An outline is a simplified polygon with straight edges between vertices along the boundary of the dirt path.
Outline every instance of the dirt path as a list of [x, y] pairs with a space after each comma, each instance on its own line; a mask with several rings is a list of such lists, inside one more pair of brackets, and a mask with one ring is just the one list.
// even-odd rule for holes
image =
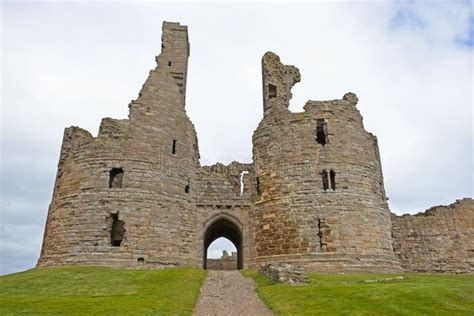
[[209, 270], [207, 278], [203, 286], [193, 315], [198, 316], [225, 315], [240, 315], [244, 316], [259, 315], [257, 316], [273, 315], [270, 311], [257, 296], [253, 280], [249, 278], [245, 278], [239, 271], [221, 271]]

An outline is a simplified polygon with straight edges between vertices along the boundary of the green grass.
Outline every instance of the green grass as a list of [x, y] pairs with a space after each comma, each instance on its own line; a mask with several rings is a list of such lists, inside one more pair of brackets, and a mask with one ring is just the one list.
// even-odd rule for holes
[[[379, 274], [310, 274], [310, 284], [302, 286], [294, 286], [272, 282], [260, 275], [254, 270], [244, 270], [243, 274], [254, 279], [257, 286], [257, 292], [264, 302], [278, 315], [474, 315], [474, 275], [413, 274], [399, 274], [395, 275]], [[404, 280], [385, 281], [374, 283], [363, 283], [364, 280], [382, 279], [398, 275], [402, 275]]]
[[58, 267], [52, 268], [33, 269], [23, 272], [0, 277], [0, 315], [24, 314], [35, 315], [45, 314], [94, 315], [191, 315], [200, 290], [207, 273], [200, 269], [177, 269], [151, 270], [145, 269], [139, 270], [90, 267]]

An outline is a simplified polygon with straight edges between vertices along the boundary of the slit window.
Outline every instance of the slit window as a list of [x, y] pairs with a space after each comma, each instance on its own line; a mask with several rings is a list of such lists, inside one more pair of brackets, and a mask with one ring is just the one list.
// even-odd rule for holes
[[320, 246], [321, 252], [325, 251], [324, 250], [323, 235], [321, 229], [321, 220], [322, 219], [318, 218], [318, 234]]
[[185, 193], [189, 193], [190, 191], [190, 182], [188, 178], [188, 182], [186, 186], [185, 187]]
[[111, 230], [111, 246], [118, 247], [121, 245], [125, 232], [124, 225], [125, 223], [121, 220], [119, 220], [118, 215], [118, 214], [111, 214], [112, 221]]
[[247, 187], [246, 189], [245, 184], [244, 176], [247, 174], [249, 174], [249, 171], [245, 170], [244, 170], [240, 172], [240, 195], [244, 194], [244, 191], [247, 191]]
[[336, 185], [335, 180], [336, 174], [334, 170], [330, 170], [330, 175], [331, 189], [334, 190], [336, 189]]
[[260, 195], [261, 194], [260, 187], [260, 182], [259, 177], [256, 177], [256, 191], [257, 195]]
[[325, 190], [325, 191], [329, 189], [329, 185], [328, 172], [325, 170], [324, 169], [321, 173], [322, 177], [323, 190]]
[[168, 61], [168, 66], [171, 67], [172, 63], [171, 61]]
[[176, 152], [177, 140], [173, 140], [172, 145], [172, 154], [176, 154]]
[[326, 123], [324, 119], [318, 119], [317, 122], [316, 135], [316, 139], [317, 143], [321, 144], [322, 146], [326, 145], [327, 141]]
[[277, 97], [277, 89], [276, 85], [270, 84], [269, 83], [268, 88], [269, 98], [273, 98]]
[[124, 172], [122, 168], [112, 168], [109, 174], [109, 188], [121, 188], [122, 186], [122, 184]]

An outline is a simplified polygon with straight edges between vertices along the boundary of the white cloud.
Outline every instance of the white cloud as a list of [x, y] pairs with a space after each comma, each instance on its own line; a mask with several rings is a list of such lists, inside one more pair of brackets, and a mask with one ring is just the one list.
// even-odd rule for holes
[[225, 238], [218, 238], [209, 245], [208, 252], [208, 258], [217, 259], [221, 257], [223, 253], [224, 249], [225, 250], [230, 254], [237, 251], [235, 245], [227, 239]]
[[187, 110], [197, 129], [203, 163], [251, 161], [251, 136], [262, 115], [260, 58], [267, 49], [277, 52], [284, 63], [296, 65], [301, 70], [302, 80], [293, 90], [292, 110], [299, 111], [308, 99], [322, 100], [340, 98], [348, 91], [357, 93], [366, 129], [378, 135], [387, 190], [392, 210], [399, 212], [419, 212], [432, 205], [452, 203], [456, 198], [473, 195], [472, 92], [472, 46], [461, 45], [456, 39], [467, 37], [470, 10], [468, 2], [409, 2], [381, 3], [368, 2], [299, 4], [275, 3], [246, 4], [82, 3], [2, 3], [2, 114], [1, 157], [2, 231], [10, 224], [18, 228], [9, 231], [1, 240], [2, 245], [18, 239], [25, 225], [34, 225], [31, 238], [25, 241], [30, 252], [14, 253], [15, 246], [6, 246], [1, 258], [9, 258], [3, 271], [11, 272], [35, 264], [55, 174], [64, 126], [78, 125], [96, 134], [102, 117], [126, 118], [130, 100], [135, 98], [148, 73], [154, 66], [154, 56], [159, 53], [162, 20], [178, 21], [189, 26], [191, 49], [188, 84]]

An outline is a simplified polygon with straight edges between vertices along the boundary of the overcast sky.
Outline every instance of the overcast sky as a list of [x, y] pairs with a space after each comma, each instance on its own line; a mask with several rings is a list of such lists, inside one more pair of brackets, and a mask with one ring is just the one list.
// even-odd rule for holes
[[[33, 267], [39, 255], [48, 205], [50, 201], [64, 127], [73, 125], [82, 127], [96, 135], [102, 117], [127, 118], [129, 101], [135, 99], [150, 69], [155, 67], [154, 56], [160, 53], [161, 21], [178, 21], [188, 26], [191, 46], [187, 92], [187, 112], [197, 128], [202, 164], [251, 160], [251, 136], [262, 116], [261, 77], [260, 59], [267, 50], [279, 54], [283, 63], [295, 65], [300, 69], [302, 81], [294, 87], [290, 110], [300, 111], [307, 100], [339, 99], [348, 91], [356, 93], [366, 129], [378, 136], [387, 193], [391, 210], [399, 214], [420, 212], [434, 205], [451, 203], [460, 198], [473, 196], [473, 84], [472, 77], [474, 17], [470, 1], [323, 2], [308, 4], [262, 3], [216, 4], [110, 3], [18, 3], [2, 1], [1, 10], [1, 185], [0, 273], [9, 273]], [[226, 244], [220, 243], [210, 256], [215, 256]]]

